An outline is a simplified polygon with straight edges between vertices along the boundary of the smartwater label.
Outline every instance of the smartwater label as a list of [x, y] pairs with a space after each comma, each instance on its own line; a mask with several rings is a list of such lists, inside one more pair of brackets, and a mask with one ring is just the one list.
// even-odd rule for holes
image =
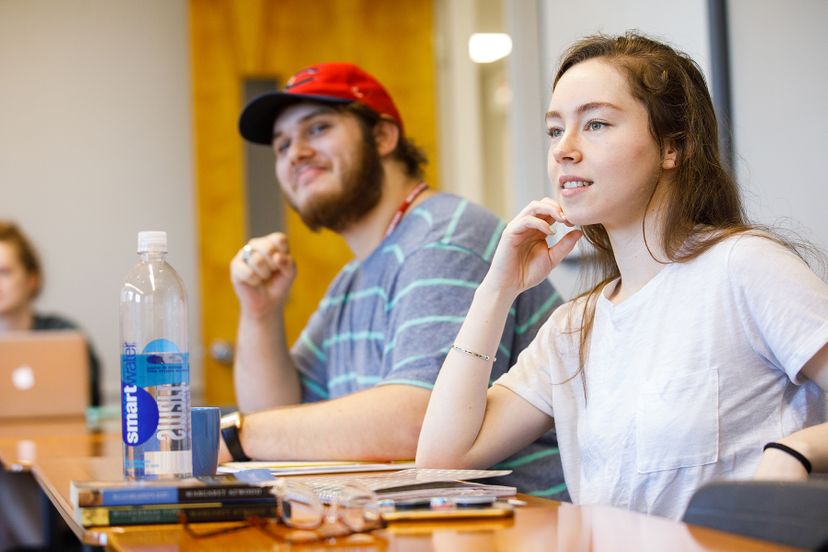
[[135, 385], [124, 385], [122, 389], [122, 433], [124, 443], [133, 446], [142, 444], [155, 434], [159, 420], [159, 411], [155, 399], [144, 389]]
[[179, 351], [173, 342], [162, 338], [149, 343], [139, 352], [135, 343], [123, 342], [121, 359], [122, 377], [121, 397], [122, 403], [122, 438], [125, 445], [124, 467], [127, 473], [132, 473], [136, 476], [174, 474], [191, 472], [191, 454], [189, 448], [189, 402], [190, 398], [188, 354]]

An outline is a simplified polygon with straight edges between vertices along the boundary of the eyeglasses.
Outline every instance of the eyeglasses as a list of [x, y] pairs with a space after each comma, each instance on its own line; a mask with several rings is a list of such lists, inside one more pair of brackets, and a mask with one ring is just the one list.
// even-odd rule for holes
[[338, 539], [347, 537], [341, 544], [380, 545], [384, 549], [385, 540], [368, 532], [384, 527], [378, 500], [374, 492], [362, 486], [354, 484], [345, 484], [330, 505], [324, 505], [313, 488], [298, 482], [288, 481], [283, 478], [276, 481], [270, 488], [276, 499], [275, 520], [254, 516], [237, 525], [208, 530], [198, 530], [186, 520], [186, 516], [179, 516], [185, 532], [193, 538], [200, 539], [254, 527], [279, 541], [298, 544], [326, 540], [333, 544], [339, 544]]

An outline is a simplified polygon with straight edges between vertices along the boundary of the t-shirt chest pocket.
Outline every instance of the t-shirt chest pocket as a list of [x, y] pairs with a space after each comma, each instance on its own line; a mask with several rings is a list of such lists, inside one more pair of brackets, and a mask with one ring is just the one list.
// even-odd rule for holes
[[717, 462], [719, 437], [718, 422], [718, 370], [714, 368], [645, 383], [641, 388], [636, 409], [636, 468], [639, 473], [644, 473], [697, 466]]

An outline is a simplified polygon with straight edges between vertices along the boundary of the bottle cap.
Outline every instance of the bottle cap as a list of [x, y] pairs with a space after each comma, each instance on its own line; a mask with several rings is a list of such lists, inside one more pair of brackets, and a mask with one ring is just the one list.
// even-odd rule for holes
[[140, 231], [138, 234], [138, 253], [151, 252], [167, 252], [167, 236], [165, 231]]

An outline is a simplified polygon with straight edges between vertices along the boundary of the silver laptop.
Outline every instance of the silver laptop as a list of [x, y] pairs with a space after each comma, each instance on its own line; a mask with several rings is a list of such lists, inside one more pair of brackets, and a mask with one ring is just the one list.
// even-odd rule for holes
[[88, 357], [84, 336], [79, 332], [62, 330], [48, 331], [16, 332], [0, 334], [0, 419], [13, 418], [76, 415], [83, 414], [89, 403], [89, 374]]

